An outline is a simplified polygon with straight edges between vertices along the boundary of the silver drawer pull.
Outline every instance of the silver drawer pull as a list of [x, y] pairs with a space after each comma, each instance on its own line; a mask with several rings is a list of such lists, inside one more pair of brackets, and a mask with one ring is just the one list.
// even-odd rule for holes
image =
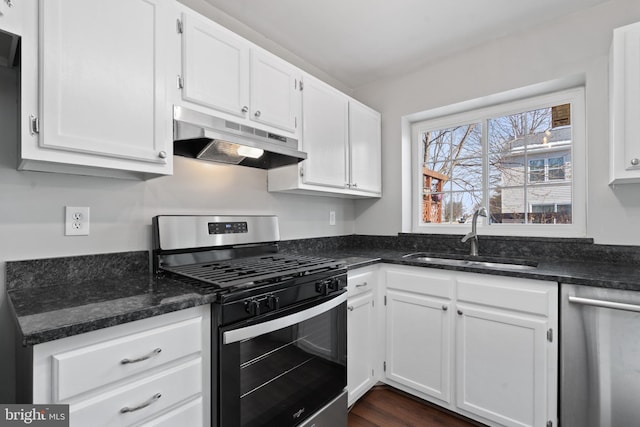
[[360, 287], [364, 287], [368, 285], [368, 283], [366, 282], [361, 283], [363, 284], [358, 284], [357, 283], [356, 288]]
[[346, 308], [350, 311], [353, 311], [354, 309], [354, 307], [353, 306], [349, 306]]
[[141, 409], [145, 408], [159, 400], [162, 396], [161, 393], [154, 394], [151, 398], [144, 402], [136, 406], [132, 407], [124, 407], [119, 411], [122, 413], [128, 413], [140, 410]]
[[157, 348], [148, 354], [135, 359], [130, 359], [126, 358], [121, 360], [121, 364], [129, 364], [144, 361], [156, 356], [162, 352], [161, 348]]

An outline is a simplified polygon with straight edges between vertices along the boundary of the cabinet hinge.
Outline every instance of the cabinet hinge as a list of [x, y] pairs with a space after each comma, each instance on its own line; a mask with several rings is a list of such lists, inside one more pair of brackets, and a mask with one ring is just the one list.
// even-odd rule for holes
[[29, 120], [30, 126], [30, 134], [32, 135], [39, 134], [40, 131], [39, 118], [33, 115], [30, 115]]
[[553, 342], [553, 331], [550, 327], [547, 332], [547, 339], [549, 342]]
[[386, 372], [386, 361], [384, 361], [383, 364], [383, 371]]
[[177, 85], [178, 89], [183, 89], [184, 87], [184, 82], [182, 76], [178, 75], [177, 78]]
[[176, 30], [178, 34], [182, 34], [183, 32], [183, 24], [181, 20], [179, 19], [177, 19], [176, 22]]

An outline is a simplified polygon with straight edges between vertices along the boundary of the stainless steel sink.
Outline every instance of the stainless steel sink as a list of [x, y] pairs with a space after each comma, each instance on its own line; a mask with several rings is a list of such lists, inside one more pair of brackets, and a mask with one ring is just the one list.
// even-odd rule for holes
[[411, 253], [403, 256], [403, 258], [408, 259], [412, 261], [433, 264], [448, 265], [464, 267], [474, 267], [491, 268], [501, 270], [535, 270], [538, 264], [528, 263], [521, 261], [512, 262], [477, 260], [464, 259], [444, 258], [422, 253]]

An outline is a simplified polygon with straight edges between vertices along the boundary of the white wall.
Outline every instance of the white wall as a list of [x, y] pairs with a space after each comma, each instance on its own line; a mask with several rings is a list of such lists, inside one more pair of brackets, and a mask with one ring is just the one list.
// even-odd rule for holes
[[[135, 181], [34, 172], [17, 171], [17, 105], [18, 99], [16, 70], [0, 67], [0, 343], [0, 402], [11, 402], [13, 398], [13, 323], [10, 317], [5, 296], [5, 261], [151, 249], [151, 217], [160, 214], [273, 214], [279, 215], [281, 238], [286, 239], [353, 234], [354, 229], [354, 201], [345, 199], [267, 193], [267, 171], [236, 166], [218, 165], [179, 157], [175, 158], [174, 175], [145, 181]], [[63, 214], [65, 205], [90, 207], [90, 236], [64, 236]], [[336, 226], [329, 226], [329, 210], [336, 211]]]
[[439, 61], [402, 77], [357, 88], [353, 96], [382, 112], [383, 170], [383, 198], [378, 201], [356, 201], [356, 234], [395, 234], [403, 228], [403, 217], [408, 213], [402, 209], [403, 174], [401, 117], [411, 114], [542, 82], [583, 74], [586, 79], [588, 204], [587, 209], [587, 236], [603, 244], [640, 244], [640, 198], [637, 185], [609, 188], [608, 183], [608, 54], [614, 28], [640, 20], [640, 3], [636, 0], [613, 0], [590, 9], [539, 27], [533, 30], [511, 35]]

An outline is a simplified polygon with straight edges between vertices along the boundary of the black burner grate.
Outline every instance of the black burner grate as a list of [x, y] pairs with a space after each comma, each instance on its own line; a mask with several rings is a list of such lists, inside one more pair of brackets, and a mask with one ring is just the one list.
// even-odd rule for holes
[[338, 268], [343, 266], [342, 262], [331, 259], [297, 255], [278, 254], [266, 255], [221, 261], [200, 263], [162, 268], [167, 271], [221, 288], [253, 285], [259, 283], [272, 283], [321, 271]]

